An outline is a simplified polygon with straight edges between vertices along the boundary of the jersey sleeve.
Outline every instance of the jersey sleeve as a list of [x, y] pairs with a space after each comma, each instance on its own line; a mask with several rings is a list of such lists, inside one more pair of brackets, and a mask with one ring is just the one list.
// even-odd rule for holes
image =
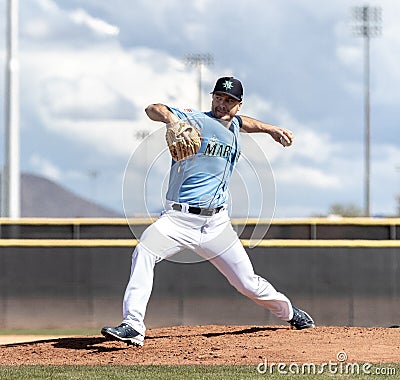
[[165, 106], [179, 118], [189, 120], [199, 116], [202, 113], [198, 111], [193, 109], [180, 109], [168, 106], [168, 105]]
[[239, 129], [243, 128], [242, 127], [243, 122], [242, 119], [239, 115], [235, 115], [236, 120], [237, 120], [239, 125]]

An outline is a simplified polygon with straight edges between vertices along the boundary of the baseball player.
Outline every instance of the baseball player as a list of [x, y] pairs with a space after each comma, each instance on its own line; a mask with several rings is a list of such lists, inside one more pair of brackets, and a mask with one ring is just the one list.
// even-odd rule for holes
[[144, 319], [147, 305], [152, 291], [155, 264], [185, 249], [190, 249], [213, 264], [239, 292], [248, 297], [297, 329], [314, 328], [314, 321], [307, 313], [295, 307], [285, 295], [279, 292], [264, 278], [255, 274], [248, 256], [231, 224], [227, 208], [228, 184], [240, 154], [240, 131], [251, 133], [258, 132], [267, 133], [277, 142], [285, 146], [292, 145], [293, 135], [291, 131], [271, 125], [249, 117], [237, 115], [242, 105], [243, 87], [239, 80], [232, 77], [223, 77], [218, 79], [212, 92], [211, 112], [201, 112], [190, 109], [182, 110], [161, 104], [151, 104], [145, 110], [151, 120], [166, 123], [166, 138], [172, 158], [165, 209], [158, 219], [144, 231], [136, 248], [133, 253], [130, 278], [126, 288], [123, 303], [123, 321], [118, 327], [103, 327], [101, 333], [107, 338], [139, 346], [144, 345], [145, 329]]

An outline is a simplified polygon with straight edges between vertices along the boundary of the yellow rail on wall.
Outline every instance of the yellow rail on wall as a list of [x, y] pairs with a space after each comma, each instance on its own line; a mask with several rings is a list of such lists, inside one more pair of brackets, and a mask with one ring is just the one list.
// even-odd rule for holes
[[[359, 247], [372, 248], [400, 248], [400, 240], [304, 240], [286, 239], [246, 240], [240, 240], [245, 247], [253, 246], [258, 247], [323, 247], [327, 248], [334, 247], [344, 247], [355, 248]], [[134, 247], [138, 244], [138, 240], [134, 239], [0, 239], [0, 247], [89, 247]]]
[[[296, 225], [300, 224], [343, 225], [400, 225], [400, 218], [376, 218], [359, 217], [355, 218], [287, 218], [268, 220], [270, 219], [238, 218], [232, 218], [232, 224], [281, 224]], [[156, 220], [156, 217], [140, 217], [136, 218], [55, 218], [22, 218], [18, 219], [0, 218], [0, 224], [19, 224], [24, 225], [28, 224], [43, 225], [74, 225], [87, 224], [94, 225], [98, 224], [103, 225], [115, 225], [138, 224], [148, 224]]]

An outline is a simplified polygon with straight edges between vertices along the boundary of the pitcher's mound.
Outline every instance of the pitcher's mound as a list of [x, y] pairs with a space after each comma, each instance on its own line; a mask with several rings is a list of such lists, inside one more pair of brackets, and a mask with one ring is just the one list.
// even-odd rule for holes
[[298, 331], [285, 326], [211, 326], [185, 326], [151, 329], [147, 331], [144, 347], [140, 348], [128, 346], [121, 342], [109, 341], [99, 335], [48, 339], [2, 345], [0, 351], [0, 365], [42, 364], [47, 365], [149, 365], [183, 365], [187, 364], [208, 365], [256, 365], [266, 360], [270, 363], [310, 363], [349, 362], [366, 363], [400, 362], [400, 328], [320, 327]]

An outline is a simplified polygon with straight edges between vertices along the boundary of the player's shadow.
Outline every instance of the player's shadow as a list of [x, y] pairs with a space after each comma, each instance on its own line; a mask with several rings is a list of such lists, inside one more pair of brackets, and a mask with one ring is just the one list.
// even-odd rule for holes
[[283, 329], [285, 327], [253, 327], [249, 328], [243, 329], [242, 330], [219, 332], [206, 333], [200, 334], [203, 336], [208, 338], [226, 335], [239, 335], [256, 333], [264, 331], [276, 331], [280, 329]]
[[32, 345], [43, 343], [49, 343], [58, 341], [58, 339], [43, 339], [39, 340], [26, 342], [14, 343], [4, 344], [0, 346], [2, 347], [26, 347]]
[[54, 348], [70, 349], [77, 350], [86, 350], [94, 352], [110, 352], [124, 350], [124, 347], [113, 347], [97, 346], [100, 344], [107, 342], [108, 340], [103, 337], [72, 337], [68, 338], [47, 339], [32, 341], [30, 342], [14, 343], [2, 345], [2, 347], [25, 347], [37, 344], [44, 343], [51, 343]]
[[[124, 346], [118, 347], [107, 347], [102, 345], [102, 344], [110, 341], [103, 337], [68, 337], [66, 338], [62, 338], [38, 340], [29, 342], [15, 343], [2, 345], [2, 347], [26, 347], [37, 344], [44, 343], [51, 343], [54, 348], [77, 350], [85, 350], [95, 352], [112, 352], [124, 350], [128, 347]], [[176, 335], [164, 335], [150, 336], [146, 337], [146, 340], [150, 340], [157, 339], [177, 337], [181, 338], [195, 336], [201, 336], [209, 338], [227, 335], [239, 335], [257, 333], [265, 331], [276, 331], [282, 329], [287, 329], [284, 327], [250, 327], [244, 329], [232, 331], [225, 331], [205, 333], [186, 334]]]
[[288, 329], [283, 326], [281, 327], [252, 327], [239, 330], [231, 331], [212, 332], [208, 333], [191, 334], [171, 335], [164, 335], [150, 336], [146, 337], [146, 340], [158, 339], [167, 338], [177, 337], [182, 338], [194, 336], [202, 336], [208, 338], [221, 336], [228, 335], [239, 335], [256, 333], [264, 331], [276, 331], [282, 329]]
[[109, 352], [118, 351], [126, 349], [126, 347], [107, 347], [98, 345], [109, 341], [103, 337], [74, 337], [72, 338], [62, 338], [57, 340], [53, 345], [54, 348], [58, 348], [78, 350], [86, 350], [94, 352]]

